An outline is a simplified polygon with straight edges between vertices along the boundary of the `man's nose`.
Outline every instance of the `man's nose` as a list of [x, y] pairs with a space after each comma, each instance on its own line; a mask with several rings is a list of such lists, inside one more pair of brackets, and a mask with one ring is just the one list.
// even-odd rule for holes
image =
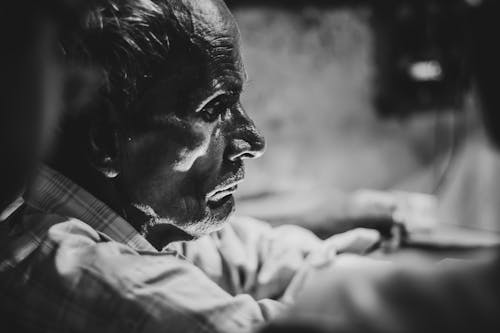
[[252, 120], [243, 112], [237, 116], [238, 121], [234, 123], [234, 130], [231, 141], [227, 158], [234, 162], [238, 160], [258, 158], [264, 153], [266, 144], [264, 137], [260, 134]]

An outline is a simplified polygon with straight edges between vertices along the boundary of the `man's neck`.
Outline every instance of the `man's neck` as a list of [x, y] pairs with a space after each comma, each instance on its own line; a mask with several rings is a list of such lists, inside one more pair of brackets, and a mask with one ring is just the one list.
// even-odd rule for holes
[[141, 210], [131, 205], [126, 208], [127, 219], [134, 222], [138, 225], [142, 226], [140, 232], [153, 246], [161, 251], [164, 247], [173, 242], [191, 240], [194, 238], [173, 225], [162, 220], [147, 214]]

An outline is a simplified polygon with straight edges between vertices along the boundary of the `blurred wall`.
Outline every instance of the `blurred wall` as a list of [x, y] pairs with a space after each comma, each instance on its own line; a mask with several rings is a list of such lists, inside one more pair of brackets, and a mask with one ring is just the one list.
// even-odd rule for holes
[[[260, 197], [277, 192], [329, 189], [350, 190], [360, 188], [388, 189], [417, 174], [426, 173], [441, 152], [435, 145], [436, 132], [446, 136], [450, 126], [450, 117], [446, 115], [437, 118], [430, 114], [403, 121], [377, 119], [371, 101], [373, 84], [372, 39], [368, 10], [360, 9], [342, 9], [309, 6], [281, 8], [258, 5], [232, 8], [242, 32], [244, 58], [250, 79], [243, 97], [247, 112], [253, 117], [267, 139], [268, 147], [266, 154], [260, 160], [247, 162], [247, 181], [241, 186], [240, 199]], [[432, 178], [425, 183], [405, 184], [406, 190], [432, 191]]]

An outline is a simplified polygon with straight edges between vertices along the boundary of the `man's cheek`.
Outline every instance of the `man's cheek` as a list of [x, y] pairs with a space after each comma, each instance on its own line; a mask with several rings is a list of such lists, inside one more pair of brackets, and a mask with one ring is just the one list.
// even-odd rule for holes
[[157, 168], [163, 170], [167, 169], [179, 171], [187, 171], [192, 161], [202, 154], [208, 145], [206, 136], [203, 132], [199, 133], [188, 128], [167, 128], [165, 129], [152, 131], [145, 133], [137, 134], [129, 139], [129, 142], [125, 143], [126, 147], [125, 149], [126, 163], [134, 165], [137, 168], [143, 168], [143, 171], [155, 173]]
[[183, 145], [177, 145], [176, 152], [177, 159], [173, 165], [174, 170], [180, 172], [186, 172], [192, 168], [195, 161], [201, 157], [206, 155], [208, 152], [213, 130], [214, 132], [214, 127], [204, 124], [193, 124], [190, 131], [184, 135]]

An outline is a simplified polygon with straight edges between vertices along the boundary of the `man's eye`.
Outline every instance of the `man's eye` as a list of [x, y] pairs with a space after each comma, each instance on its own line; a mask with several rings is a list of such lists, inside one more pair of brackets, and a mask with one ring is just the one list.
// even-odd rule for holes
[[207, 104], [199, 113], [203, 120], [207, 121], [208, 122], [213, 122], [217, 120], [222, 115], [226, 112], [229, 108], [226, 103], [220, 100], [216, 100]]
[[200, 115], [202, 118], [204, 120], [208, 122], [213, 122], [217, 120], [221, 114], [220, 110], [221, 109], [215, 106], [207, 106], [200, 111]]

